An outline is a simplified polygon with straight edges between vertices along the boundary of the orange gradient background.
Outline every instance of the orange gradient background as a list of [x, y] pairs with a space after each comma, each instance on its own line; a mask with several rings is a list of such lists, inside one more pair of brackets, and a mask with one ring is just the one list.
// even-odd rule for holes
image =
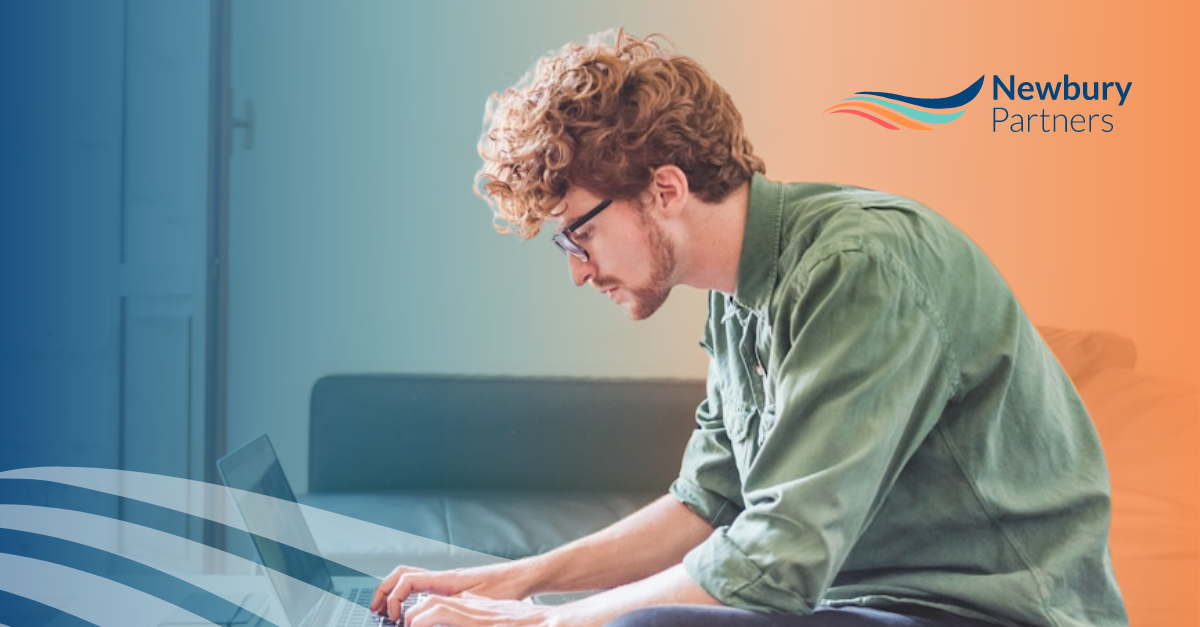
[[[758, 36], [721, 36], [723, 26], [714, 20], [696, 31], [674, 28], [669, 32], [680, 51], [698, 58], [732, 93], [746, 119], [750, 137], [767, 162], [771, 179], [845, 182], [914, 197], [950, 219], [978, 243], [998, 266], [1037, 325], [1114, 331], [1133, 339], [1140, 353], [1136, 370], [1196, 385], [1200, 382], [1200, 213], [1194, 189], [1200, 176], [1200, 135], [1189, 111], [1197, 103], [1200, 55], [1196, 42], [1200, 3], [1071, 3], [927, 3], [832, 5], [772, 4], [752, 26]], [[1155, 612], [1162, 599], [1197, 599], [1196, 555], [1160, 568], [1125, 560], [1123, 556], [1152, 550], [1142, 547], [1157, 531], [1129, 513], [1132, 504], [1116, 494], [1120, 517], [1111, 537], [1133, 624], [1161, 624]], [[919, 97], [942, 97], [957, 93], [985, 74], [984, 88], [957, 121], [927, 131], [887, 130], [858, 116], [823, 113], [831, 106], [858, 91], [884, 91]], [[993, 101], [993, 76], [1024, 82], [1060, 82], [1066, 73], [1073, 82], [1133, 82], [1125, 102], [1010, 100], [1002, 93]], [[1016, 114], [1041, 114], [1111, 114], [1112, 132], [1061, 132], [1043, 132], [1037, 117], [1031, 132], [1013, 133], [1008, 126]], [[1200, 442], [1183, 442], [1175, 450], [1144, 449], [1120, 459], [1123, 465], [1153, 464], [1160, 454], [1200, 458]], [[1198, 478], [1194, 461], [1186, 461], [1169, 492], [1190, 494], [1195, 508]], [[1011, 119], [992, 128], [993, 107], [1006, 107]], [[1176, 523], [1195, 534], [1195, 520], [1185, 516]], [[1113, 467], [1114, 476], [1129, 469]]]
[[[1139, 352], [1136, 370], [1197, 386], [1200, 382], [1200, 215], [1194, 190], [1200, 175], [1200, 134], [1190, 112], [1200, 93], [1199, 3], [917, 3], [795, 4], [751, 4], [739, 19], [687, 18], [675, 20], [666, 32], [681, 52], [699, 59], [732, 94], [746, 120], [749, 136], [767, 163], [769, 178], [850, 183], [917, 198], [954, 222], [987, 252], [1012, 286], [1035, 325], [1113, 331], [1133, 339]], [[1166, 493], [1191, 495], [1191, 510], [1156, 528], [1124, 493], [1115, 494], [1119, 514], [1111, 538], [1133, 625], [1195, 623], [1198, 572], [1194, 538], [1184, 558], [1152, 565], [1126, 557], [1162, 551], [1147, 544], [1166, 528], [1194, 536], [1200, 442], [1184, 440], [1172, 446], [1123, 451], [1112, 475], [1123, 476], [1168, 455], [1181, 457], [1174, 485], [1155, 484]], [[954, 95], [985, 74], [984, 87], [958, 120], [929, 131], [887, 130], [858, 116], [824, 113], [838, 101], [863, 90], [932, 98]], [[1001, 91], [993, 101], [993, 79], [1057, 83], [1066, 73], [1073, 82], [1133, 82], [1123, 106], [1111, 100], [1011, 100]], [[1030, 131], [1015, 133], [1009, 129], [1015, 115], [1041, 114], [1110, 114], [1111, 133], [1096, 119], [1092, 132], [1062, 132], [1043, 132], [1039, 116]], [[1188, 614], [1158, 614], [1168, 599], [1191, 599]], [[993, 127], [993, 107], [1007, 108], [1010, 119]], [[1140, 435], [1135, 429], [1119, 434], [1121, 449]], [[1200, 421], [1200, 407], [1184, 410]]]
[[[1200, 51], [1195, 44], [1199, 3], [1181, 3], [1173, 9], [1148, 10], [1143, 4], [1077, 3], [1064, 4], [1002, 3], [868, 3], [851, 12], [842, 6], [772, 4], [753, 25], [757, 37], [722, 37], [717, 20], [692, 28], [673, 28], [669, 34], [680, 51], [698, 58], [734, 96], [746, 119], [750, 137], [767, 162], [771, 179], [845, 182], [911, 196], [934, 208], [964, 230], [993, 258], [1037, 324], [1117, 331], [1135, 340], [1139, 350], [1138, 370], [1195, 383], [1200, 382], [1200, 211], [1192, 188], [1200, 177], [1200, 132], [1188, 113], [1197, 101]], [[858, 91], [886, 91], [921, 97], [952, 96], [986, 73], [984, 88], [958, 120], [930, 131], [889, 131], [856, 116], [823, 113], [828, 107]], [[1061, 81], [1065, 72], [1074, 82], [1115, 81], [1134, 83], [1123, 107], [1109, 101], [992, 100], [992, 77], [1015, 75], [1017, 81]], [[994, 105], [1015, 113], [1112, 114], [1113, 132], [1070, 133], [1010, 132], [1006, 122], [991, 130]]]

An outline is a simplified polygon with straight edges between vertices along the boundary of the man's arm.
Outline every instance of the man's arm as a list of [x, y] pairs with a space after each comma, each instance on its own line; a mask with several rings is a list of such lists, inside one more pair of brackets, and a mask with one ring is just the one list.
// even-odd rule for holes
[[542, 584], [533, 593], [589, 590], [611, 588], [643, 579], [680, 563], [686, 553], [699, 544], [713, 532], [711, 526], [672, 496], [663, 496], [636, 513], [603, 530], [531, 560], [531, 566], [540, 571]]
[[405, 627], [434, 627], [441, 625], [460, 627], [600, 627], [618, 616], [640, 608], [669, 604], [718, 605], [718, 601], [693, 581], [680, 564], [647, 578], [588, 598], [561, 606], [544, 607], [518, 601], [489, 599], [467, 595], [460, 597], [429, 597], [411, 609], [405, 617]]
[[373, 611], [388, 612], [391, 617], [398, 618], [401, 602], [413, 591], [426, 591], [441, 595], [457, 595], [465, 593], [499, 599], [519, 599], [541, 593], [611, 588], [644, 579], [680, 563], [684, 555], [710, 535], [713, 530], [709, 524], [673, 497], [664, 496], [630, 516], [603, 530], [542, 555], [503, 564], [441, 572], [424, 571], [402, 567], [396, 569], [377, 589], [371, 607]]

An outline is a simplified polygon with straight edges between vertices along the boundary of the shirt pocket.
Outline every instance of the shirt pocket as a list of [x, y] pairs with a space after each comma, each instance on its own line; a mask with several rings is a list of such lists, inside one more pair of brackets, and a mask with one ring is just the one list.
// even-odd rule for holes
[[737, 467], [740, 475], [744, 477], [748, 468], [750, 467], [759, 448], [757, 434], [760, 417], [759, 411], [752, 406], [743, 402], [737, 397], [731, 398], [727, 395], [722, 401], [722, 418], [731, 443]]

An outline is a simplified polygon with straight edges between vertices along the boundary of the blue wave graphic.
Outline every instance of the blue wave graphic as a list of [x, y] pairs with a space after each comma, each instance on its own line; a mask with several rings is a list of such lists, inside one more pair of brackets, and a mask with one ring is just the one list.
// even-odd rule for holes
[[0, 623], [12, 627], [41, 627], [52, 623], [57, 627], [96, 627], [95, 624], [62, 610], [19, 595], [13, 594], [0, 589]]
[[0, 588], [13, 595], [22, 597], [84, 619], [100, 627], [159, 627], [164, 617], [177, 616], [190, 624], [204, 624], [206, 620], [185, 609], [152, 595], [107, 578], [47, 561], [0, 552]]
[[884, 92], [855, 92], [859, 95], [878, 96], [917, 106], [934, 109], [948, 109], [962, 106], [972, 101], [980, 91], [986, 75], [983, 75], [971, 85], [959, 93], [952, 96], [941, 98], [919, 98]]
[[[84, 545], [44, 535], [8, 529], [0, 529], [0, 552], [51, 563], [88, 573], [125, 585], [178, 606], [188, 605], [187, 610], [218, 625], [227, 617], [240, 611], [238, 606], [206, 590], [167, 573], [121, 556]], [[270, 627], [279, 627], [264, 618], [260, 624]]]
[[220, 546], [215, 540], [201, 539], [199, 543], [253, 562], [259, 561], [251, 543], [258, 542], [271, 548], [291, 563], [302, 563], [321, 559], [331, 571], [359, 577], [373, 577], [368, 574], [289, 545], [239, 529], [174, 510], [133, 499], [74, 486], [36, 480], [10, 479], [0, 481], [0, 504], [45, 506], [97, 515], [153, 529], [192, 541], [185, 533], [189, 527], [207, 522], [217, 526], [224, 532], [227, 546]]
[[[275, 564], [263, 564], [280, 594], [319, 595], [327, 602], [336, 599], [325, 584], [306, 579], [305, 569], [379, 579], [376, 564], [362, 570], [321, 555], [304, 521], [318, 522], [326, 532], [339, 536], [370, 537], [384, 544], [409, 543], [414, 550], [451, 550], [456, 556], [483, 555], [442, 543], [282, 499], [174, 477], [100, 468], [44, 467], [0, 471], [0, 624], [12, 627], [43, 627], [49, 622], [73, 627], [92, 624], [98, 627], [158, 626], [168, 616], [199, 622], [223, 623], [239, 612], [261, 618], [267, 611], [254, 611], [263, 595], [229, 594], [229, 579], [191, 576], [208, 570], [207, 564], [224, 563], [222, 573], [245, 578], [261, 561], [255, 547], [270, 554]], [[243, 517], [270, 522], [255, 529], [270, 538], [248, 532]], [[195, 532], [207, 526], [221, 533], [202, 535]], [[236, 500], [238, 508], [219, 506]], [[211, 539], [223, 535], [226, 543]], [[355, 600], [361, 606], [370, 600]]]

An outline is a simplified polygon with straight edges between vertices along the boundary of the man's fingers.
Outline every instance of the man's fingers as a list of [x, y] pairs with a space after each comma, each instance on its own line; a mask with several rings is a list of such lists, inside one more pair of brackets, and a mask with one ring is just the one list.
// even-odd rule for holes
[[373, 596], [370, 606], [371, 611], [379, 613], [385, 610], [387, 606], [387, 600], [402, 576], [407, 573], [418, 572], [423, 572], [418, 569], [403, 566], [399, 566], [390, 573], [377, 588]]
[[399, 621], [401, 617], [401, 610], [403, 602], [414, 590], [413, 576], [401, 575], [396, 584], [386, 598], [386, 611], [389, 618], [393, 621]]
[[490, 598], [475, 596], [470, 598], [464, 597], [428, 597], [409, 610], [405, 617], [405, 627], [434, 627], [441, 624], [450, 627], [511, 627], [525, 625], [545, 624], [547, 608], [522, 601]]
[[393, 571], [389, 576], [384, 579], [374, 592], [370, 606], [370, 610], [374, 612], [378, 612], [384, 607], [386, 599], [394, 586], [396, 581], [399, 577], [399, 572]]
[[[480, 586], [481, 582], [480, 578], [469, 570], [429, 571], [413, 568], [399, 567], [378, 587], [370, 609], [379, 613], [386, 613], [389, 619], [396, 621], [401, 620], [404, 601], [415, 593], [428, 593], [435, 596], [448, 597], [461, 594], [470, 600], [481, 601], [487, 597], [465, 591]], [[459, 604], [450, 604], [453, 608], [463, 616], [473, 616], [477, 613], [474, 606]], [[476, 616], [476, 622], [484, 620], [482, 616]]]
[[443, 625], [455, 627], [472, 627], [485, 624], [487, 617], [486, 613], [477, 611], [471, 605], [449, 597], [430, 596], [411, 608], [404, 618], [405, 627], [434, 627], [438, 625]]
[[389, 618], [394, 621], [399, 621], [401, 617], [401, 610], [403, 602], [412, 594], [418, 592], [438, 592], [438, 578], [445, 578], [446, 573], [430, 573], [423, 571], [409, 571], [401, 574], [392, 590], [387, 596], [386, 605]]

